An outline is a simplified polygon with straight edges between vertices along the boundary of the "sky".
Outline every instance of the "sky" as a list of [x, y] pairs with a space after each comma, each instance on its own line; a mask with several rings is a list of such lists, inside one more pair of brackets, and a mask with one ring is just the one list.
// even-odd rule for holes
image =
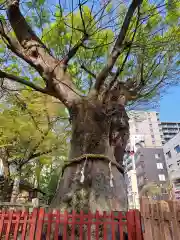
[[160, 101], [160, 109], [159, 107], [160, 115], [160, 121], [179, 121], [180, 123], [180, 86], [176, 87], [173, 87], [169, 89], [168, 88], [168, 93], [165, 94]]

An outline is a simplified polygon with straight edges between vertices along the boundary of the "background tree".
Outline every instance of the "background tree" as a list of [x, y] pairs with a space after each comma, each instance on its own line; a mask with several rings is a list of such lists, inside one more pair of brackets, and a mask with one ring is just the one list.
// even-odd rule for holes
[[145, 185], [144, 185], [139, 194], [141, 198], [142, 197], [145, 196], [151, 198], [155, 200], [164, 200], [168, 198], [169, 199], [173, 199], [172, 188], [172, 184], [168, 181], [163, 184], [158, 184], [154, 182], [151, 182]]
[[57, 103], [54, 103], [51, 98], [27, 91], [28, 90], [23, 90], [19, 93], [12, 93], [3, 88], [3, 91], [7, 91], [6, 98], [1, 102], [0, 123], [0, 140], [1, 158], [3, 163], [5, 180], [9, 181], [15, 178], [14, 185], [14, 189], [16, 189], [13, 194], [12, 201], [14, 202], [18, 192], [19, 186], [18, 186], [20, 178], [22, 178], [30, 183], [37, 188], [41, 187], [40, 182], [44, 181], [41, 175], [43, 175], [51, 169], [60, 167], [66, 158], [67, 154], [67, 146], [66, 142], [69, 131], [63, 129], [68, 126], [67, 115], [62, 108], [57, 107]]
[[[36, 91], [55, 97], [63, 103], [70, 113], [72, 125], [72, 133], [70, 145], [69, 162], [64, 171], [62, 178], [51, 206], [65, 208], [71, 210], [81, 208], [91, 210], [125, 210], [127, 201], [122, 166], [123, 155], [129, 132], [128, 118], [125, 109], [125, 105], [132, 104], [136, 101], [145, 101], [157, 95], [159, 89], [163, 89], [168, 83], [177, 84], [176, 77], [179, 70], [178, 52], [179, 48], [179, 31], [178, 27], [179, 11], [179, 1], [159, 1], [155, 3], [145, 0], [119, 1], [108, 1], [104, 2], [94, 1], [72, 1], [68, 9], [66, 4], [54, 6], [50, 9], [47, 1], [35, 1], [22, 3], [18, 0], [8, 0], [1, 5], [7, 14], [7, 20], [2, 13], [1, 27], [2, 65], [0, 72], [0, 78], [20, 83]], [[35, 26], [33, 31], [30, 26]]]

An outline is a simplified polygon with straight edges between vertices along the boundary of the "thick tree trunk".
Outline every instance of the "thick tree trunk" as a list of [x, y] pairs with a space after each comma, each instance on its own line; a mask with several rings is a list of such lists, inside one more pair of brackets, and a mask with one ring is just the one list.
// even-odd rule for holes
[[[63, 176], [59, 183], [55, 196], [51, 204], [52, 207], [59, 208], [63, 211], [65, 209], [70, 211], [75, 210], [91, 211], [93, 212], [97, 210], [101, 211], [125, 211], [127, 208], [127, 198], [123, 173], [118, 170], [117, 166], [112, 163], [117, 163], [114, 154], [114, 147], [110, 145], [110, 132], [112, 120], [112, 114], [109, 114], [108, 108], [96, 100], [85, 99], [77, 104], [73, 108], [71, 113], [72, 115], [72, 132], [71, 147], [69, 157], [69, 161], [74, 162], [65, 168]], [[91, 154], [97, 158], [86, 157], [81, 161], [75, 161], [72, 159], [77, 159], [85, 154]], [[106, 158], [100, 157], [102, 155], [106, 156]], [[107, 159], [111, 160], [112, 164], [107, 160]], [[83, 172], [84, 174], [84, 180], [83, 177]]]

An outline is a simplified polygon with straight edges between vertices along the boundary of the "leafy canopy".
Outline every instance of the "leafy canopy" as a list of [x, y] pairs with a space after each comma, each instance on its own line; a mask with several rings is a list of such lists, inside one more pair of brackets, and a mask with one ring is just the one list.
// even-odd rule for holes
[[[71, 3], [56, 4], [56, 1], [37, 0], [39, 1], [29, 1], [21, 3], [21, 7], [27, 20], [36, 31], [46, 45], [50, 48], [52, 53], [60, 59], [68, 53], [69, 49], [80, 41], [85, 31], [90, 38], [78, 49], [77, 53], [69, 64], [68, 69], [72, 76], [75, 84], [82, 94], [87, 94], [89, 90], [94, 84], [95, 79], [93, 79], [92, 75], [82, 69], [82, 65], [96, 75], [107, 60], [110, 51], [125, 17], [129, 4], [122, 2], [111, 1], [103, 2], [90, 1], [80, 2], [76, 1]], [[143, 80], [146, 83], [139, 93], [138, 99], [143, 100], [155, 97], [159, 91], [159, 88], [163, 89], [168, 83], [177, 84], [177, 72], [179, 72], [179, 55], [180, 46], [179, 42], [180, 36], [179, 26], [180, 8], [180, 2], [175, 0], [169, 1], [152, 1], [144, 0], [139, 11], [139, 18], [137, 21], [137, 15], [133, 16], [130, 26], [126, 35], [125, 42], [129, 42], [133, 41], [131, 48], [130, 54], [127, 54], [128, 49], [125, 49], [114, 67], [114, 71], [117, 67], [121, 68], [119, 79], [125, 81], [129, 78], [139, 81]], [[43, 85], [43, 81], [31, 67], [27, 66], [24, 62], [8, 51], [2, 39], [0, 41], [0, 57], [4, 71], [18, 75], [23, 75], [25, 79]], [[122, 65], [127, 55], [126, 64]], [[0, 18], [4, 18], [3, 10]], [[9, 34], [13, 35], [14, 33], [10, 31]], [[133, 40], [134, 30], [136, 33]]]

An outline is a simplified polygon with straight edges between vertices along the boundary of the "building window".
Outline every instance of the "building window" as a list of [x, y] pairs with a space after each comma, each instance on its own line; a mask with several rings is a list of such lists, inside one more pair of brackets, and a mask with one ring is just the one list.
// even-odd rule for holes
[[171, 152], [169, 150], [166, 154], [167, 157], [169, 158], [173, 157], [171, 155]]
[[163, 164], [161, 163], [156, 163], [157, 167], [157, 169], [163, 169]]
[[163, 174], [159, 174], [161, 175], [158, 175], [160, 181], [165, 181], [165, 175]]
[[155, 159], [160, 159], [160, 154], [155, 154]]
[[178, 153], [180, 153], [180, 145], [178, 145], [173, 149]]
[[178, 167], [180, 164], [180, 160], [178, 160], [177, 163]]

